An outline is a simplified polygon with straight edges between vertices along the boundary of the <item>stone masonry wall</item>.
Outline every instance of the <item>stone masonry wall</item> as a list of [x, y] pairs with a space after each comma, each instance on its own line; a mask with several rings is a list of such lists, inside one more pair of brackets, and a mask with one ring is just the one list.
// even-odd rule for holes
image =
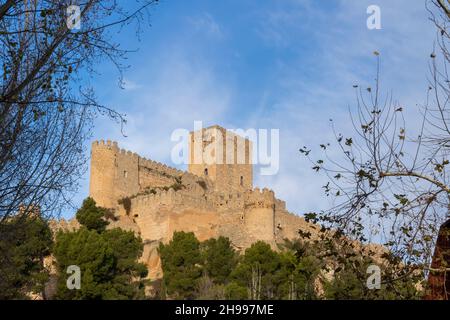
[[[119, 148], [116, 142], [106, 141], [97, 141], [92, 144], [90, 194], [100, 206], [115, 209], [117, 221], [111, 222], [109, 227], [119, 227], [133, 231], [144, 240], [144, 251], [141, 261], [145, 262], [149, 268], [149, 278], [154, 279], [160, 278], [162, 274], [157, 248], [160, 242], [166, 243], [171, 240], [174, 231], [193, 232], [200, 241], [221, 236], [228, 237], [237, 250], [243, 250], [255, 242], [261, 240], [266, 242], [276, 249], [276, 244], [286, 239], [296, 239], [300, 229], [316, 234], [314, 227], [303, 219], [286, 211], [285, 202], [276, 198], [273, 190], [253, 188], [251, 164], [230, 164], [219, 166], [209, 166], [208, 175], [204, 175], [204, 167], [191, 167], [189, 172], [178, 170], [157, 162], [143, 158], [134, 153]], [[126, 197], [129, 201], [127, 209], [123, 201]]]
[[214, 126], [190, 133], [189, 162], [188, 171], [199, 176], [209, 176], [214, 183], [215, 191], [227, 192], [251, 190], [253, 186], [252, 144], [250, 140], [239, 136], [218, 126]]
[[144, 191], [147, 188], [155, 188], [168, 187], [176, 183], [176, 179], [184, 174], [184, 172], [167, 166], [164, 164], [149, 160], [139, 156], [135, 153], [119, 148], [117, 142], [105, 141], [94, 141], [92, 145], [91, 156], [90, 194], [96, 201], [98, 205], [109, 208], [116, 208], [120, 199], [132, 196]]

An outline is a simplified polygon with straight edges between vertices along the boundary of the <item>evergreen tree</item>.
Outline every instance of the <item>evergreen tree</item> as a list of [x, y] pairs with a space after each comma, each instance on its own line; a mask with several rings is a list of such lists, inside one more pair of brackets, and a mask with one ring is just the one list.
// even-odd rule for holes
[[[130, 231], [125, 231], [118, 228], [105, 231], [106, 222], [98, 212], [106, 212], [97, 207], [92, 199], [88, 199], [83, 202], [83, 207], [77, 213], [77, 218], [82, 225], [79, 230], [72, 232], [59, 232], [57, 236], [54, 254], [57, 260], [59, 273], [57, 298], [62, 299], [137, 299], [144, 298], [145, 281], [141, 279], [148, 274], [145, 265], [136, 261], [142, 255], [143, 245], [142, 240]], [[81, 289], [67, 289], [66, 281], [69, 275], [65, 272], [70, 265], [75, 265], [81, 268]]]
[[[255, 243], [240, 256], [233, 249], [229, 239], [222, 237], [205, 241], [200, 243], [193, 233], [175, 232], [172, 241], [165, 245], [160, 244], [160, 251], [164, 276], [164, 285], [170, 298], [187, 299], [222, 299], [245, 300], [276, 299], [293, 300], [302, 299], [307, 300], [324, 298], [329, 299], [412, 299], [420, 297], [416, 284], [423, 275], [410, 276], [407, 269], [400, 265], [397, 258], [387, 270], [401, 275], [399, 270], [393, 270], [394, 265], [404, 270], [404, 276], [391, 282], [392, 276], [383, 272], [382, 277], [383, 281], [380, 290], [370, 290], [366, 282], [369, 275], [366, 272], [369, 265], [374, 263], [372, 255], [366, 255], [351, 248], [339, 245], [334, 241], [286, 241], [276, 252], [267, 243], [260, 241]], [[325, 280], [324, 274], [334, 270], [333, 279]]]
[[276, 271], [274, 279], [278, 285], [275, 298], [289, 300], [295, 300], [299, 299], [304, 300], [309, 300], [317, 298], [314, 285], [314, 282], [320, 272], [319, 263], [314, 256], [308, 255], [296, 256], [295, 252], [287, 251], [279, 252], [280, 262], [280, 268]]
[[90, 230], [95, 230], [99, 232], [104, 231], [108, 223], [108, 222], [104, 220], [105, 212], [106, 214], [106, 209], [99, 207], [97, 207], [95, 202], [92, 198], [88, 197], [83, 202], [82, 207], [78, 210], [76, 214], [76, 218], [80, 224], [84, 226]]
[[249, 248], [245, 250], [245, 253], [232, 275], [236, 284], [248, 289], [248, 298], [253, 300], [266, 299], [270, 299], [274, 298], [277, 289], [276, 274], [280, 267], [280, 257], [266, 242], [258, 241]]
[[225, 288], [225, 298], [229, 300], [247, 300], [248, 298], [248, 291], [246, 287], [242, 285], [235, 281], [231, 281]]
[[216, 284], [223, 284], [227, 283], [230, 275], [237, 263], [237, 255], [235, 251], [232, 247], [231, 242], [228, 238], [220, 237], [217, 239], [213, 238], [205, 241], [202, 243], [204, 267], [205, 271], [209, 277], [211, 277]]
[[[233, 282], [226, 287], [226, 297], [234, 299], [286, 299], [290, 300], [299, 299], [317, 299], [314, 283], [320, 272], [320, 262], [314, 255], [314, 250], [298, 242], [290, 243], [290, 246], [281, 246], [279, 252], [272, 250], [270, 246], [263, 242], [257, 242], [247, 249], [241, 259], [239, 264], [232, 273]], [[244, 295], [244, 289], [248, 294]]]
[[31, 215], [30, 216], [19, 214], [0, 224], [0, 254], [0, 300], [7, 299], [25, 299], [29, 293], [42, 293], [45, 283], [48, 279], [48, 272], [44, 267], [43, 263], [44, 257], [49, 256], [52, 246], [52, 234], [47, 222], [39, 216]]
[[180, 299], [194, 299], [196, 296], [196, 292], [202, 273], [200, 243], [192, 232], [187, 233], [183, 232], [174, 232], [172, 240], [167, 245], [161, 244], [159, 248], [163, 270], [163, 278], [166, 290], [168, 295]]

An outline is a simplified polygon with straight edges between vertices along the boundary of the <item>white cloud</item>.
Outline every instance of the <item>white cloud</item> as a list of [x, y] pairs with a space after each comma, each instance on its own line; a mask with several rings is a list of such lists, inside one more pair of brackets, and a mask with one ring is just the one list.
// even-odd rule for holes
[[142, 85], [139, 84], [129, 79], [125, 78], [124, 78], [120, 84], [121, 87], [125, 90], [131, 91], [136, 90], [142, 88]]
[[[170, 155], [171, 149], [176, 144], [170, 141], [172, 131], [178, 128], [184, 128], [191, 131], [195, 120], [202, 120], [206, 126], [221, 121], [230, 105], [231, 90], [225, 84], [220, 82], [206, 62], [195, 63], [181, 54], [174, 53], [166, 57], [165, 62], [149, 76], [144, 75], [144, 79], [140, 79], [140, 83], [145, 83], [139, 91], [134, 91], [127, 96], [125, 108], [127, 115], [127, 124], [125, 128], [126, 137], [121, 136], [117, 126], [113, 131], [110, 124], [106, 127], [100, 123], [96, 131], [96, 136], [103, 135], [118, 141], [120, 146], [157, 161], [162, 161], [172, 166]], [[127, 94], [122, 91], [118, 95]]]
[[193, 27], [197, 32], [201, 32], [210, 36], [214, 37], [219, 38], [223, 37], [223, 31], [221, 27], [218, 23], [210, 13], [205, 12], [197, 16], [188, 18], [188, 21]]

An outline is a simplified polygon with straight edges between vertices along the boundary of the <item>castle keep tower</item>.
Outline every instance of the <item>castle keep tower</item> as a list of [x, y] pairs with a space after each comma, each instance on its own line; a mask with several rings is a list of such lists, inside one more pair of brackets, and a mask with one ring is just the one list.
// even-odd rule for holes
[[252, 145], [251, 141], [219, 126], [213, 126], [190, 133], [189, 160], [188, 171], [198, 176], [203, 176], [211, 179], [214, 183], [216, 191], [227, 193], [240, 192], [253, 189]]

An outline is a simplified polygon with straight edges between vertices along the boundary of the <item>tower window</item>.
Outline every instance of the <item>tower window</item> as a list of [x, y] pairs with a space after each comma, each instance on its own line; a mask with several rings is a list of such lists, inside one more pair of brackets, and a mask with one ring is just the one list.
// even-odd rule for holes
[[124, 178], [127, 178], [128, 176], [128, 172], [126, 171], [123, 172]]
[[240, 178], [240, 184], [242, 187], [244, 183], [244, 179], [242, 175]]
[[206, 167], [204, 170], [204, 175], [207, 176], [208, 174], [208, 170]]

